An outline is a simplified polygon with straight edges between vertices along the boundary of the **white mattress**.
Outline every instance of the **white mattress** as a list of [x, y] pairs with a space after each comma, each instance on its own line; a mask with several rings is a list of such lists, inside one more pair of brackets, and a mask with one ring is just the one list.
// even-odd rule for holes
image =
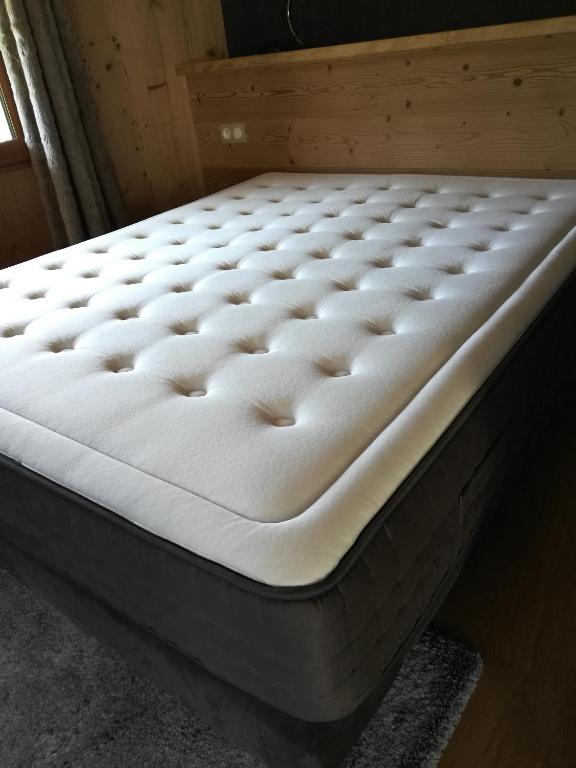
[[102, 505], [158, 536], [260, 581], [280, 586], [309, 584], [322, 578], [334, 568], [365, 526], [433, 444], [576, 265], [576, 182], [400, 175], [335, 175], [267, 174], [210, 197], [102, 237], [0, 272], [0, 451], [42, 475]]

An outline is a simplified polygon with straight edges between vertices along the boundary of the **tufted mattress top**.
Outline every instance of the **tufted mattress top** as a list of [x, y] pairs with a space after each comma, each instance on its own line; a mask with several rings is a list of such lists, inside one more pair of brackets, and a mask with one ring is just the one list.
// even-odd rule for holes
[[279, 587], [312, 584], [331, 572], [392, 493], [415, 467], [576, 265], [576, 182], [405, 175], [320, 175], [271, 173], [132, 226], [0, 272], [0, 452], [166, 540], [260, 582]]

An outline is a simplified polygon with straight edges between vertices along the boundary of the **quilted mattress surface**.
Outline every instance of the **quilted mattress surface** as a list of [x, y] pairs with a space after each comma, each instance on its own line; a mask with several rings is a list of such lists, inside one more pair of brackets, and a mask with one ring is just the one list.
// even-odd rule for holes
[[318, 175], [268, 174], [127, 228], [0, 272], [0, 453], [103, 506], [157, 536], [267, 585], [284, 587], [312, 584], [332, 571], [384, 503], [427, 452], [576, 265], [576, 182], [403, 175]]

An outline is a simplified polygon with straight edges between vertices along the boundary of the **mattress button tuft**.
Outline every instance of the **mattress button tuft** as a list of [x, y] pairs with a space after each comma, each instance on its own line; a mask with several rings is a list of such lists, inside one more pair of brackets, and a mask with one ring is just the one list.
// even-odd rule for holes
[[372, 261], [371, 263], [373, 267], [382, 269], [386, 269], [394, 267], [394, 264], [391, 259], [387, 258], [380, 258]]
[[305, 320], [318, 319], [318, 315], [314, 311], [313, 309], [299, 308], [301, 309], [296, 308], [291, 311], [291, 316], [295, 319]]
[[107, 370], [113, 373], [127, 373], [133, 371], [134, 367], [131, 361], [127, 356], [122, 358], [112, 358], [105, 361], [104, 365]]
[[49, 350], [54, 353], [59, 353], [72, 350], [74, 347], [74, 340], [60, 340], [52, 342], [49, 346]]
[[316, 259], [325, 259], [330, 258], [330, 254], [327, 249], [318, 248], [310, 252], [310, 256]]
[[333, 283], [335, 290], [343, 291], [351, 291], [356, 290], [357, 286], [351, 282], [336, 281]]
[[24, 335], [25, 327], [10, 327], [4, 329], [1, 334], [3, 338], [9, 338], [20, 335]]
[[433, 299], [433, 297], [430, 292], [430, 291], [426, 289], [420, 290], [412, 290], [407, 292], [406, 295], [414, 300], [419, 301], [427, 301]]
[[115, 318], [119, 320], [126, 321], [124, 320], [132, 319], [138, 317], [138, 310], [134, 308], [128, 308], [117, 311], [115, 314]]
[[229, 304], [238, 305], [247, 304], [251, 303], [249, 297], [235, 294], [229, 296], [227, 300]]
[[194, 327], [189, 327], [182, 323], [177, 323], [172, 325], [170, 329], [174, 334], [179, 335], [197, 335], [200, 331]]
[[384, 327], [375, 322], [374, 323], [368, 322], [366, 325], [366, 329], [373, 335], [378, 336], [382, 336], [395, 335], [396, 333], [395, 329], [390, 327]]
[[274, 426], [279, 427], [289, 427], [295, 425], [295, 419], [288, 417], [277, 417], [273, 422]]

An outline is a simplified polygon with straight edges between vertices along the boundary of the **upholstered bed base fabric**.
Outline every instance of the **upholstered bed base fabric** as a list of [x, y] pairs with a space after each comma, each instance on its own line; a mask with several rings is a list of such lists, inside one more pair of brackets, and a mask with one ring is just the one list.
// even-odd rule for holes
[[205, 722], [231, 741], [263, 760], [268, 768], [331, 768], [338, 765], [367, 722], [397, 670], [391, 667], [388, 675], [358, 709], [342, 720], [326, 723], [309, 723], [287, 715], [211, 674], [195, 663], [73, 584], [6, 542], [0, 541], [0, 567], [9, 571], [36, 593], [65, 613], [87, 632], [124, 656], [133, 668], [182, 701]]
[[[576, 376], [576, 352], [571, 342], [576, 281], [571, 279], [524, 335], [437, 444], [377, 516], [331, 576], [313, 587], [279, 590], [258, 584], [161, 540], [4, 458], [0, 472], [0, 491], [3, 501], [0, 525], [0, 536], [59, 573], [156, 639], [152, 641], [206, 670], [207, 679], [217, 678], [219, 686], [241, 689], [256, 708], [261, 708], [296, 745], [301, 735], [305, 754], [314, 750], [310, 743], [326, 733], [329, 744], [335, 739], [332, 729], [315, 730], [310, 723], [341, 721], [336, 731], [349, 736], [370, 713], [370, 703], [385, 689], [406, 647], [426, 624], [451, 582], [478, 525], [498, 497], [500, 488], [543, 418], [573, 390]], [[187, 696], [193, 708], [218, 725], [218, 707], [197, 703], [193, 689]], [[248, 747], [262, 753], [261, 739], [247, 730]], [[405, 567], [393, 569], [391, 561], [397, 564], [401, 557]]]

